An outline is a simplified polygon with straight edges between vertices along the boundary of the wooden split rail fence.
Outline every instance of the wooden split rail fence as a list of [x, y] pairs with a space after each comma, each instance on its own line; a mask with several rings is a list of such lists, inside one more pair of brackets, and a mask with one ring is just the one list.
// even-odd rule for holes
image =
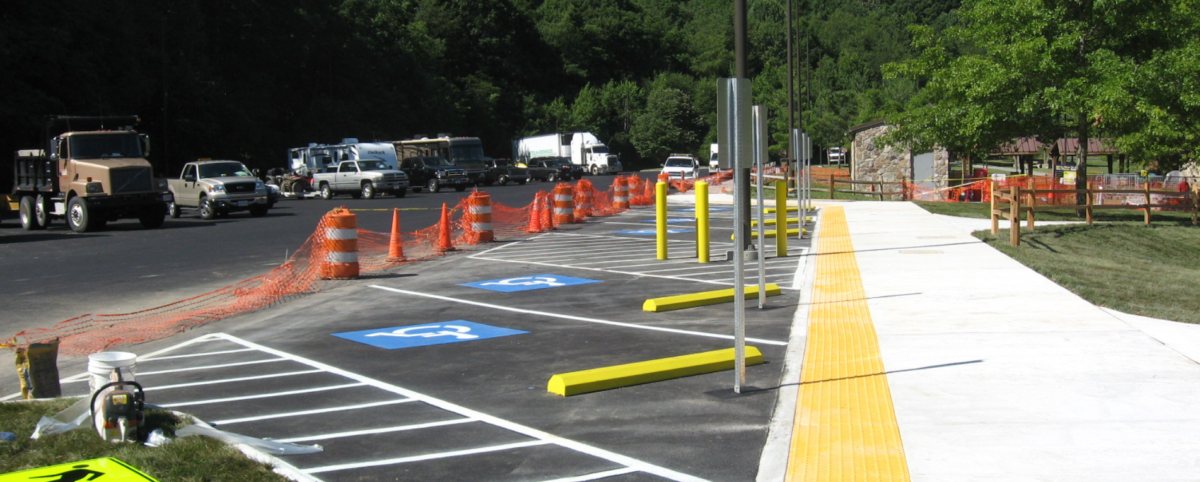
[[[839, 178], [835, 175], [829, 175], [826, 188], [813, 186], [813, 191], [829, 192], [829, 199], [836, 199], [836, 194], [851, 194], [875, 196], [882, 202], [886, 196], [900, 196], [900, 200], [907, 201], [908, 193], [903, 182], [861, 181], [856, 181], [844, 178]], [[773, 182], [768, 181], [788, 179], [782, 176], [767, 174], [764, 177], [764, 189], [774, 189]], [[837, 190], [837, 184], [851, 185], [851, 190]], [[886, 191], [884, 187], [894, 187], [900, 188], [895, 191]], [[868, 185], [869, 189], [864, 190], [859, 187]], [[795, 191], [795, 187], [789, 187], [789, 192]]]
[[[1089, 184], [1088, 189], [1023, 189], [1013, 185], [1006, 190], [996, 188], [996, 183], [991, 181], [991, 234], [998, 234], [1000, 217], [1007, 219], [1011, 222], [1010, 235], [1010, 245], [1019, 247], [1020, 237], [1020, 216], [1025, 213], [1028, 230], [1035, 229], [1036, 212], [1052, 210], [1085, 210], [1087, 224], [1093, 224], [1093, 211], [1097, 209], [1144, 209], [1144, 222], [1148, 227], [1151, 223], [1151, 211], [1157, 208], [1183, 208], [1190, 211], [1193, 225], [1198, 225], [1198, 211], [1200, 211], [1200, 197], [1193, 191], [1182, 192], [1161, 190], [1152, 190], [1148, 183], [1143, 189], [1122, 190], [1114, 189], [1096, 189]], [[1095, 200], [1098, 194], [1126, 195], [1131, 194], [1144, 196], [1144, 204], [1097, 204]], [[1038, 204], [1038, 195], [1074, 195], [1085, 194], [1085, 204]], [[1152, 203], [1155, 197], [1181, 201], [1177, 203]]]

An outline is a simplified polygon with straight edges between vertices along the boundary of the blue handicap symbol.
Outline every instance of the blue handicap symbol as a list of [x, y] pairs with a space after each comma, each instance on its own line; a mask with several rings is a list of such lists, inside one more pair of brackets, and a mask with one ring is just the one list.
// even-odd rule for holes
[[471, 341], [529, 333], [525, 331], [496, 327], [463, 320], [455, 320], [438, 323], [385, 328], [332, 334], [333, 336], [385, 349], [397, 349]]
[[464, 286], [509, 293], [532, 290], [561, 287], [602, 282], [598, 280], [586, 279], [552, 274], [539, 274], [537, 275], [488, 280], [458, 284]]
[[[657, 234], [656, 229], [642, 229], [636, 230], [615, 231], [616, 234], [643, 235], [652, 236]], [[667, 234], [691, 233], [695, 230], [683, 229], [666, 229]]]

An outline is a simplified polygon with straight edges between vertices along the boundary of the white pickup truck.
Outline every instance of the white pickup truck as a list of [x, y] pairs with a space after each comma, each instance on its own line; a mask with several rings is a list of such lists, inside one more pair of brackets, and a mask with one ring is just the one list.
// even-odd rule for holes
[[264, 217], [270, 208], [268, 189], [265, 184], [255, 177], [253, 172], [239, 161], [225, 160], [192, 161], [184, 165], [180, 178], [168, 180], [168, 186], [173, 196], [173, 201], [168, 204], [168, 213], [173, 218], [179, 218], [182, 208], [194, 208], [199, 210], [200, 217], [207, 220], [220, 216], [226, 216], [231, 212], [248, 210], [253, 217]]
[[353, 198], [373, 199], [376, 193], [392, 193], [397, 197], [404, 197], [409, 187], [409, 178], [404, 172], [390, 168], [386, 162], [378, 160], [350, 160], [340, 162], [334, 171], [314, 174], [313, 182], [322, 197], [327, 200], [340, 193], [350, 193]]

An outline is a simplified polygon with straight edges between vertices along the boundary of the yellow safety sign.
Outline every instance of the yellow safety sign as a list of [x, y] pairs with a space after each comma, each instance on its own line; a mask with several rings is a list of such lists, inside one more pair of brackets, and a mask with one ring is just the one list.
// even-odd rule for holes
[[4, 474], [0, 474], [0, 482], [30, 481], [53, 482], [66, 482], [89, 481], [105, 482], [114, 481], [158, 481], [124, 462], [112, 457], [106, 457], [32, 469], [23, 471]]

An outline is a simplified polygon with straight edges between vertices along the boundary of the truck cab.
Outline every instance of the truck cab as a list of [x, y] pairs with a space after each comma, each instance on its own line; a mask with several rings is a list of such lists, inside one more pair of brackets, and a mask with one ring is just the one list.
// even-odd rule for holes
[[98, 121], [102, 129], [89, 131], [68, 131], [48, 139], [45, 150], [37, 149], [20, 150], [15, 155], [13, 199], [18, 202], [22, 226], [28, 230], [47, 228], [53, 219], [63, 218], [74, 232], [84, 232], [102, 229], [109, 222], [124, 218], [137, 218], [145, 228], [157, 228], [163, 224], [170, 198], [165, 180], [156, 180], [148, 160], [149, 137], [134, 130], [131, 125], [112, 129], [102, 127], [105, 122], [137, 122], [136, 116], [117, 117], [54, 116], [47, 120], [47, 132], [51, 131], [57, 123], [68, 121], [78, 124]]

